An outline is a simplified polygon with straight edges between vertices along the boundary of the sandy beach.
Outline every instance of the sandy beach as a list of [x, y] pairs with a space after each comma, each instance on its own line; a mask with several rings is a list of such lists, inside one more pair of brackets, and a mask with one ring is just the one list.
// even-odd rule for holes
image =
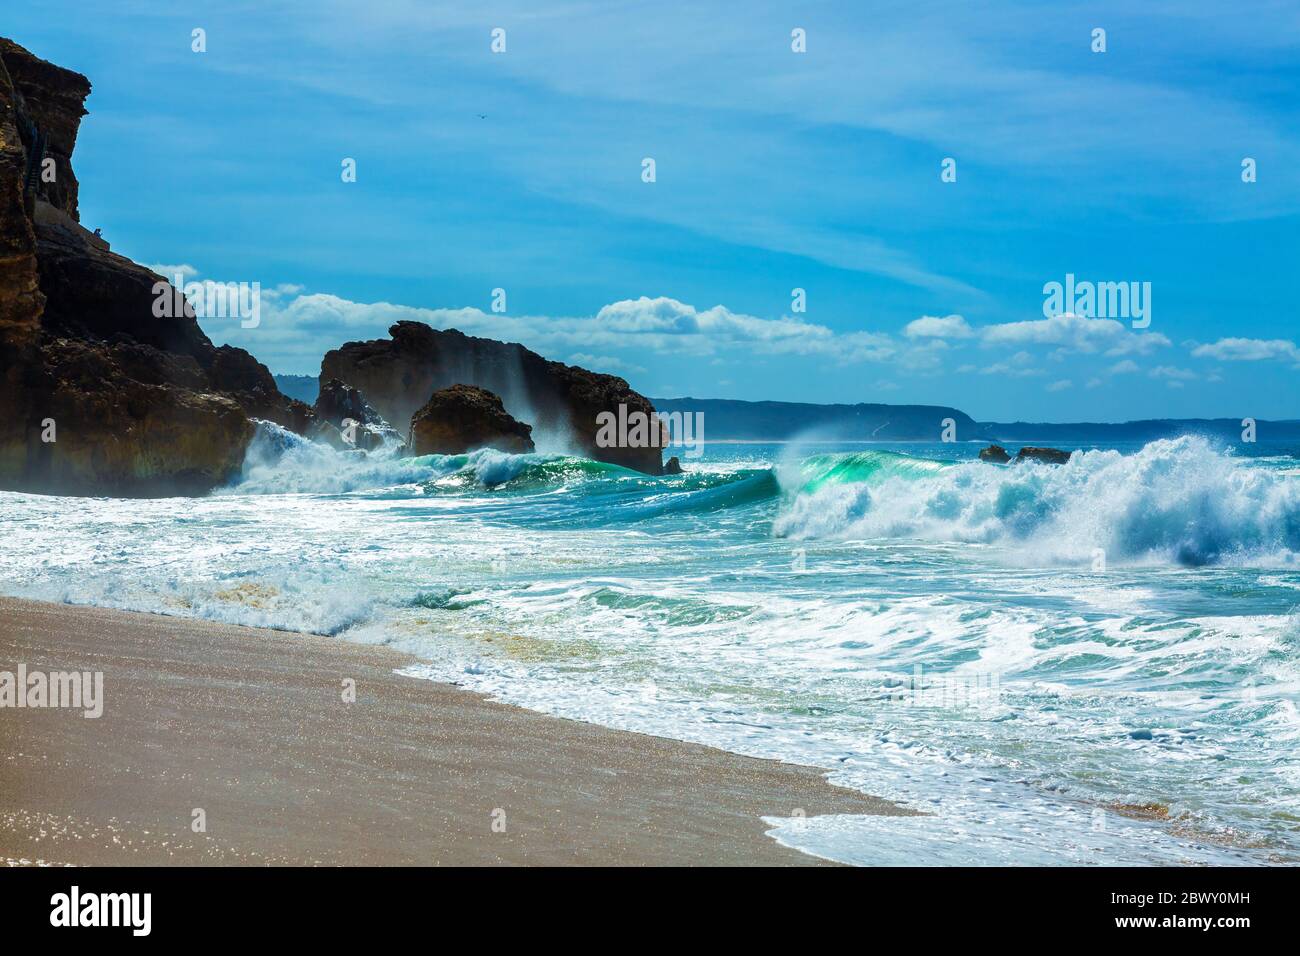
[[[822, 862], [770, 840], [760, 816], [900, 813], [898, 806], [828, 784], [819, 770], [742, 757], [714, 749], [546, 716], [499, 703], [463, 689], [394, 674], [411, 659], [395, 651], [316, 636], [223, 625], [187, 619], [0, 598], [0, 671], [103, 671], [103, 716], [93, 720], [72, 709], [0, 708], [0, 861], [92, 865], [318, 864], [479, 865], [487, 864], [804, 865]], [[344, 702], [343, 681], [355, 680], [356, 703]], [[195, 810], [201, 810], [206, 831], [194, 832]]]

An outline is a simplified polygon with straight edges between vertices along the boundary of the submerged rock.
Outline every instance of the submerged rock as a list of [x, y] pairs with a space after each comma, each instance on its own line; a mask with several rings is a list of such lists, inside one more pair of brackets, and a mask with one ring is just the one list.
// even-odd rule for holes
[[993, 444], [979, 452], [979, 459], [986, 462], [1003, 464], [1010, 461], [1011, 457], [1005, 449], [1001, 446]]
[[[349, 343], [324, 355], [321, 380], [336, 379], [360, 390], [383, 417], [399, 426], [410, 421], [432, 392], [455, 384], [476, 385], [498, 395], [507, 411], [532, 423], [534, 432], [552, 437], [556, 443], [584, 456], [656, 475], [661, 473], [663, 440], [633, 445], [626, 441], [597, 442], [603, 412], [625, 421], [635, 414], [653, 419], [655, 409], [649, 400], [631, 389], [624, 379], [550, 361], [518, 344], [468, 336], [457, 330], [436, 330], [422, 323], [402, 321], [389, 328], [391, 339]], [[644, 432], [653, 436], [658, 418]]]
[[485, 389], [470, 385], [458, 384], [434, 392], [427, 402], [412, 416], [408, 447], [414, 455], [441, 454], [461, 454], [480, 448], [492, 448], [513, 453], [530, 453], [535, 450], [531, 435], [532, 427], [518, 421], [507, 413], [500, 398]]
[[1072, 452], [1052, 448], [1027, 446], [1021, 448], [1015, 459], [1016, 464], [1026, 461], [1036, 461], [1051, 464], [1064, 464], [1069, 461]]

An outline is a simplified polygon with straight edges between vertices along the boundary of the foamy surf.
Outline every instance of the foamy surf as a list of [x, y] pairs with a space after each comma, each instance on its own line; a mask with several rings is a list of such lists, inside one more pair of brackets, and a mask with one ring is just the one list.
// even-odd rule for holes
[[846, 456], [801, 467], [793, 478], [782, 476], [793, 497], [774, 525], [775, 534], [796, 539], [827, 537], [903, 538], [1003, 545], [1016, 548], [1041, 561], [1088, 563], [1099, 550], [1106, 561], [1161, 561], [1193, 566], [1220, 563], [1293, 563], [1300, 548], [1300, 485], [1287, 473], [1266, 470], [1216, 449], [1203, 438], [1192, 436], [1154, 442], [1127, 456], [1115, 451], [1084, 451], [1062, 466], [1031, 464], [1003, 467], [976, 462], [948, 465], [881, 453]]
[[[387, 448], [367, 454], [337, 451], [262, 425], [239, 478], [217, 496], [180, 500], [60, 499], [0, 494], [0, 522], [32, 533], [8, 536], [0, 552], [2, 589], [17, 595], [320, 633], [398, 647], [423, 661], [411, 673], [462, 684], [549, 713], [823, 767], [838, 781], [936, 814], [942, 825], [857, 817], [773, 824], [777, 839], [844, 862], [1259, 862], [1300, 859], [1292, 822], [1300, 812], [1292, 763], [1300, 673], [1296, 617], [1297, 484], [1288, 455], [1231, 455], [1195, 438], [1078, 455], [1068, 465], [997, 467], [958, 458], [972, 451], [948, 445], [869, 449], [714, 448], [683, 475], [652, 477], [571, 456], [494, 453], [404, 458]], [[948, 693], [996, 675], [998, 696], [983, 703]], [[1123, 807], [1161, 805], [1164, 817], [1134, 819]], [[1093, 570], [1094, 549], [1106, 550], [1105, 570]]]

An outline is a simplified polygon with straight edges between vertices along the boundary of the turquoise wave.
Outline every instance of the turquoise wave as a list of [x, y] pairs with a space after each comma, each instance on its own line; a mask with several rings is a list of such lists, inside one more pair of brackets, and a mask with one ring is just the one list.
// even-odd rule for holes
[[875, 450], [848, 453], [824, 454], [810, 457], [799, 463], [798, 468], [802, 481], [798, 491], [802, 493], [812, 493], [827, 485], [836, 485], [870, 483], [889, 478], [927, 478], [950, 468], [955, 462], [912, 457], [903, 453]]

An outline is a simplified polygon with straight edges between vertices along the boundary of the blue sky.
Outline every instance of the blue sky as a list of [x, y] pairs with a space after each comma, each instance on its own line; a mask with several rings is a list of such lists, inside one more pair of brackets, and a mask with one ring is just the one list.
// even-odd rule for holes
[[[451, 4], [317, 0], [309, 3], [7, 3], [0, 30], [49, 60], [87, 73], [94, 85], [76, 156], [83, 219], [134, 260], [225, 282], [261, 282], [264, 315], [255, 330], [228, 319], [205, 319], [211, 337], [247, 348], [276, 372], [317, 373], [322, 352], [345, 341], [380, 336], [397, 317], [525, 343], [550, 357], [620, 374], [646, 395], [843, 402], [950, 403], [983, 420], [1117, 420], [1179, 416], [1300, 417], [1300, 315], [1292, 295], [1300, 257], [1300, 10], [1294, 2], [1105, 4], [540, 2]], [[1150, 326], [1092, 315], [1044, 317], [1044, 286], [1072, 274], [1080, 281], [1151, 283]], [[193, 28], [207, 30], [207, 53], [191, 52]], [[342, 159], [357, 160], [357, 182], [341, 182]], [[806, 30], [806, 53], [791, 51], [792, 29]], [[491, 30], [505, 29], [506, 52], [491, 52]], [[506, 290], [506, 313], [490, 311], [494, 288]], [[1257, 182], [1242, 182], [1243, 158], [1256, 160]], [[956, 182], [941, 181], [943, 159], [956, 160]], [[644, 158], [655, 159], [656, 182], [641, 181]], [[1093, 29], [1106, 30], [1106, 52], [1093, 52]], [[794, 288], [806, 290], [806, 312], [793, 310]]]

